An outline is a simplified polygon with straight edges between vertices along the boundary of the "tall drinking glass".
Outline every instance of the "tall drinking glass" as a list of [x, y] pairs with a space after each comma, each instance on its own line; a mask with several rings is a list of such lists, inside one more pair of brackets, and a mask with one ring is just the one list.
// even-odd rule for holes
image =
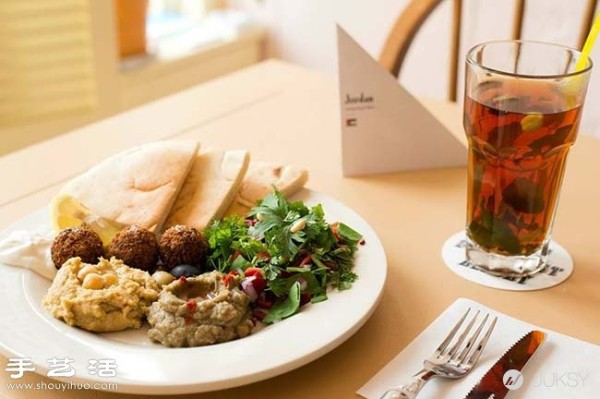
[[576, 138], [592, 64], [590, 59], [585, 59], [583, 69], [576, 70], [575, 65], [582, 54], [577, 51], [560, 45], [523, 41], [500, 41], [480, 44], [467, 53], [464, 110], [464, 125], [469, 145], [468, 157], [467, 242], [466, 255], [472, 265], [491, 274], [507, 277], [530, 275], [540, 271], [546, 264], [551, 231], [556, 210], [568, 152]]

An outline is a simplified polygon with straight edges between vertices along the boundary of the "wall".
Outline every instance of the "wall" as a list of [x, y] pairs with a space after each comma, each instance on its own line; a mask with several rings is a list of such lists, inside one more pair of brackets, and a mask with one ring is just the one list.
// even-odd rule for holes
[[[379, 55], [386, 37], [394, 22], [409, 0], [238, 0], [253, 9], [269, 28], [271, 40], [268, 49], [270, 55], [322, 71], [333, 76], [337, 75], [335, 24], [340, 23], [374, 58]], [[415, 94], [436, 98], [445, 98], [447, 85], [449, 40], [451, 13], [451, 0], [446, 0], [434, 13], [417, 37], [410, 51], [400, 81]], [[580, 23], [587, 0], [528, 0], [523, 37], [529, 39], [556, 42], [573, 46], [577, 43]], [[512, 27], [514, 0], [464, 0], [463, 9], [462, 55], [474, 44], [487, 40], [509, 38]], [[593, 111], [600, 103], [600, 77], [596, 76], [592, 79], [585, 112], [582, 131], [600, 136], [600, 113], [596, 117]], [[593, 58], [600, 64], [600, 42], [594, 52]]]

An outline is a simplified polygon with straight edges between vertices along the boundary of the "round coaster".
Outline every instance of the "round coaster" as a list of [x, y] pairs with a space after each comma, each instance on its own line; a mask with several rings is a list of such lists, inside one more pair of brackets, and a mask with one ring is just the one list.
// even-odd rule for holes
[[567, 279], [571, 274], [573, 270], [573, 262], [571, 257], [565, 249], [554, 241], [550, 241], [549, 250], [548, 265], [535, 275], [517, 278], [503, 278], [487, 274], [475, 268], [466, 258], [465, 249], [466, 243], [466, 235], [465, 231], [461, 231], [448, 239], [444, 244], [442, 250], [442, 256], [446, 264], [453, 272], [466, 279], [482, 285], [498, 289], [517, 291], [527, 291], [538, 290], [552, 287], [561, 283]]

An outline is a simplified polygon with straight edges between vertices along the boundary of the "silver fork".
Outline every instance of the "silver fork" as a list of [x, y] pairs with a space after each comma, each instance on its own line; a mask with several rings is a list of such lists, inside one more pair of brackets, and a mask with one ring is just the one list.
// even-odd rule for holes
[[381, 399], [415, 399], [419, 392], [432, 377], [439, 377], [455, 379], [464, 377], [473, 369], [490, 337], [498, 317], [494, 317], [483, 336], [476, 345], [474, 345], [489, 318], [489, 313], [485, 316], [463, 347], [463, 343], [472, 329], [481, 311], [478, 311], [450, 348], [448, 348], [466, 319], [471, 309], [469, 308], [440, 345], [423, 363], [423, 369], [413, 376], [406, 385], [395, 387], [385, 392]]

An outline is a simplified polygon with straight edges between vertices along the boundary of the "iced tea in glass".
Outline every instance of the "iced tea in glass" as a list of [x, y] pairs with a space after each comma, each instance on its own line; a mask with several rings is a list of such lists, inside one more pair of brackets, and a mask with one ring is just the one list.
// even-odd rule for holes
[[575, 71], [575, 64], [581, 55], [578, 51], [558, 45], [521, 41], [502, 41], [482, 44], [471, 49], [467, 55], [464, 110], [464, 126], [469, 144], [468, 167], [467, 230], [468, 241], [466, 251], [468, 260], [476, 267], [492, 274], [507, 277], [530, 275], [542, 269], [547, 259], [550, 236], [569, 150], [576, 139], [591, 68], [591, 60], [586, 60], [583, 70]]

